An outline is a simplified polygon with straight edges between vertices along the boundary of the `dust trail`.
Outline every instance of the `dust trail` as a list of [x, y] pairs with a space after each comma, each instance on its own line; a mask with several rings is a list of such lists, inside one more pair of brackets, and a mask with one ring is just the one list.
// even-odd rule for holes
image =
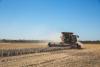
[[55, 42], [61, 42], [60, 36], [61, 38], [61, 33], [51, 33], [53, 34], [49, 34], [49, 39]]

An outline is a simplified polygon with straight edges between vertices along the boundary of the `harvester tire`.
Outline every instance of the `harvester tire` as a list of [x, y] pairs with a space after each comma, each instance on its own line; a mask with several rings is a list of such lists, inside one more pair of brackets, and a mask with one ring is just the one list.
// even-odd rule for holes
[[49, 41], [48, 46], [51, 47], [51, 43]]
[[81, 49], [81, 45], [77, 44], [77, 48], [80, 49]]

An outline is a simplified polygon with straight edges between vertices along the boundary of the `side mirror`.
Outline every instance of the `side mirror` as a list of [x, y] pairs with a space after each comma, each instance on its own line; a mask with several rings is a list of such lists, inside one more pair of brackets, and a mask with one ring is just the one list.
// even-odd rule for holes
[[77, 38], [80, 38], [78, 37], [80, 36], [76, 35]]

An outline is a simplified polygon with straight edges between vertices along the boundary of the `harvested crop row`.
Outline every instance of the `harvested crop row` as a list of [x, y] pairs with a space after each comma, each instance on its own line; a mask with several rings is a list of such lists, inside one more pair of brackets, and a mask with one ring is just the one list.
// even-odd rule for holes
[[28, 48], [24, 49], [26, 48], [22, 49], [1, 49], [0, 52], [0, 57], [3, 57], [14, 56], [28, 54], [37, 53], [44, 52], [55, 51], [60, 50], [69, 49], [65, 47], [48, 47], [46, 48]]

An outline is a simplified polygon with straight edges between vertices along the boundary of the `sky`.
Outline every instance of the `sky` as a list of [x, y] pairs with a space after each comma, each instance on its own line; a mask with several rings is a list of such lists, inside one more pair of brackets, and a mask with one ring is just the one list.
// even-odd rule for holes
[[75, 34], [80, 36], [80, 40], [100, 40], [100, 5], [100, 0], [0, 0], [0, 39], [30, 39], [35, 40], [37, 39], [42, 40], [40, 39], [47, 40], [59, 40], [60, 38], [60, 33], [64, 31], [67, 32], [74, 32]]

